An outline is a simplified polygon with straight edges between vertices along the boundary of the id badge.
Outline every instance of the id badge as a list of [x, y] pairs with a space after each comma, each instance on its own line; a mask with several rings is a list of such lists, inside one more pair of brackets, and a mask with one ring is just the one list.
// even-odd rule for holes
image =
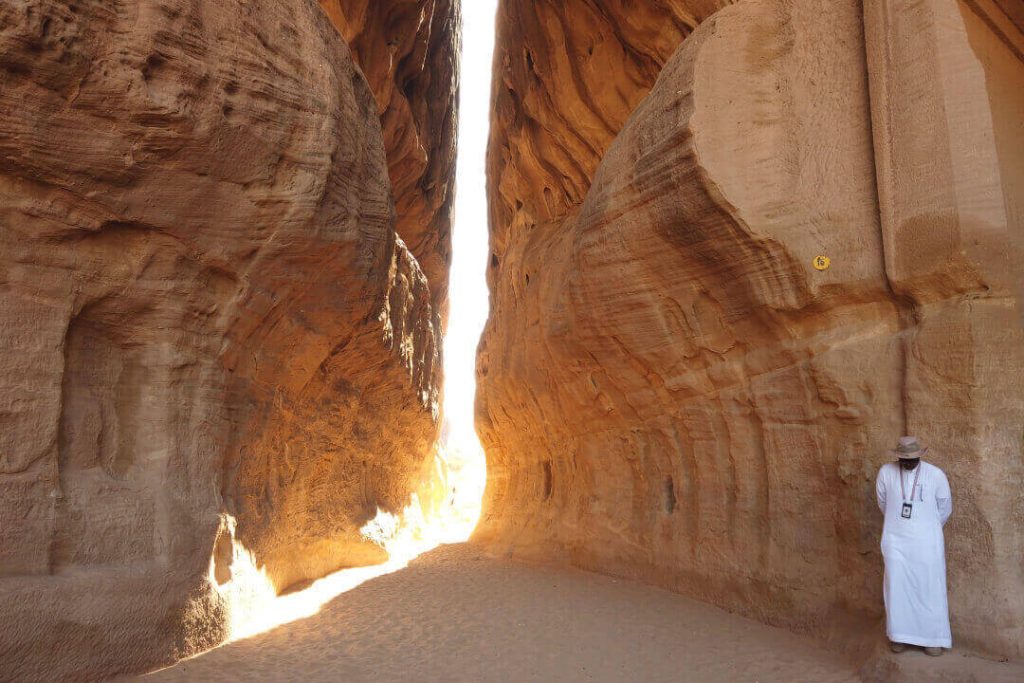
[[910, 519], [912, 512], [912, 504], [904, 502], [902, 505], [901, 517], [905, 519]]

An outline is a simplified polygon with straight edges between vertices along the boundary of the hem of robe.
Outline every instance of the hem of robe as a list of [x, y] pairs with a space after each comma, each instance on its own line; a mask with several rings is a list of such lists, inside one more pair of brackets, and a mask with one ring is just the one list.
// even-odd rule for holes
[[951, 649], [952, 645], [951, 638], [924, 638], [912, 635], [896, 634], [887, 634], [888, 639], [892, 642], [923, 647], [941, 647]]

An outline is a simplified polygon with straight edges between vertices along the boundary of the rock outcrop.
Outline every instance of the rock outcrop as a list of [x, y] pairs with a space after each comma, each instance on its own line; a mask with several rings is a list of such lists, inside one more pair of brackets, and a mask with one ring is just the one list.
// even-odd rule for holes
[[641, 3], [618, 0], [600, 2], [543, 0], [536, 2], [501, 2], [499, 9], [494, 67], [495, 83], [488, 168], [492, 249], [499, 261], [507, 245], [508, 235], [533, 224], [562, 218], [582, 201], [604, 153], [637, 105], [647, 94], [663, 66], [686, 35], [707, 16], [736, 0], [653, 0]]
[[[450, 60], [458, 38], [449, 20], [430, 37], [435, 59], [425, 86], [418, 71], [406, 71], [399, 84], [431, 101], [435, 92], [448, 92], [447, 113], [412, 116], [431, 133], [425, 170], [406, 174], [386, 156], [377, 101], [339, 33], [314, 0], [145, 0], [138, 2], [22, 0], [0, 6], [0, 655], [2, 680], [92, 679], [173, 661], [222, 640], [229, 615], [222, 593], [233, 582], [231, 560], [240, 548], [250, 553], [277, 590], [344, 566], [380, 560], [384, 554], [358, 531], [380, 508], [396, 511], [405, 505], [429, 463], [438, 425], [440, 300], [395, 226], [407, 225], [419, 248], [439, 255], [430, 267], [444, 281], [454, 73]], [[388, 169], [437, 189], [413, 215], [396, 215]]]
[[[492, 312], [478, 357], [478, 428], [488, 456], [488, 488], [477, 539], [516, 555], [567, 560], [587, 568], [651, 581], [768, 621], [827, 635], [853, 627], [874, 639], [881, 614], [880, 519], [873, 498], [873, 476], [897, 435], [914, 432], [932, 445], [932, 459], [949, 473], [957, 503], [947, 540], [954, 639], [963, 647], [1024, 658], [1022, 459], [1020, 425], [1024, 416], [1024, 348], [1020, 312], [1024, 94], [1021, 36], [1013, 14], [988, 3], [897, 0], [743, 0], [721, 9], [704, 2], [649, 3], [663, 13], [638, 28], [640, 12], [597, 22], [590, 2], [568, 2], [542, 20], [547, 4], [505, 0], [500, 13], [490, 169]], [[653, 83], [658, 57], [643, 71], [589, 61], [581, 55], [624, 54], [679, 38], [682, 43]], [[692, 33], [665, 16], [703, 19]], [[541, 46], [567, 44], [569, 58]], [[623, 110], [653, 88], [626, 120]], [[827, 270], [813, 267], [818, 255], [832, 259]]]
[[458, 100], [458, 41], [459, 0], [320, 0], [321, 4], [341, 32], [374, 93], [380, 113], [397, 216], [395, 228], [421, 266], [430, 283], [433, 305], [446, 320], [449, 265], [451, 261], [451, 227], [454, 186]]

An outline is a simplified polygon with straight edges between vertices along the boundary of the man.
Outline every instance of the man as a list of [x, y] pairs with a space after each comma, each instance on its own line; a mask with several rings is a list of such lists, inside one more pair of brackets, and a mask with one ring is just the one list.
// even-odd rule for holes
[[876, 480], [877, 502], [885, 517], [881, 545], [885, 568], [883, 591], [887, 617], [887, 632], [892, 652], [903, 652], [909, 644], [923, 647], [927, 654], [937, 656], [952, 645], [948, 613], [943, 526], [952, 513], [951, 491], [945, 474], [937, 467], [920, 460], [928, 449], [921, 447], [916, 437], [901, 437], [895, 450], [890, 452], [898, 459], [881, 467]]

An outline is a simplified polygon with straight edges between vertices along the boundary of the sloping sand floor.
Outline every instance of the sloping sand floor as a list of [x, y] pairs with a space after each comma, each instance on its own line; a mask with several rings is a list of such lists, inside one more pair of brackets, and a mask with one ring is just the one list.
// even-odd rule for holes
[[[316, 682], [411, 681], [659, 681], [788, 683], [801, 680], [822, 683], [859, 681], [850, 664], [813, 641], [659, 589], [571, 569], [538, 567], [489, 558], [471, 545], [446, 546], [421, 556], [406, 569], [370, 581], [328, 602], [317, 615], [241, 641], [237, 641], [143, 678], [147, 683], [163, 681], [289, 681]], [[937, 660], [910, 651], [901, 656], [900, 666], [956, 668], [954, 658], [971, 662], [975, 660], [950, 654]], [[882, 666], [875, 674], [905, 678]]]

